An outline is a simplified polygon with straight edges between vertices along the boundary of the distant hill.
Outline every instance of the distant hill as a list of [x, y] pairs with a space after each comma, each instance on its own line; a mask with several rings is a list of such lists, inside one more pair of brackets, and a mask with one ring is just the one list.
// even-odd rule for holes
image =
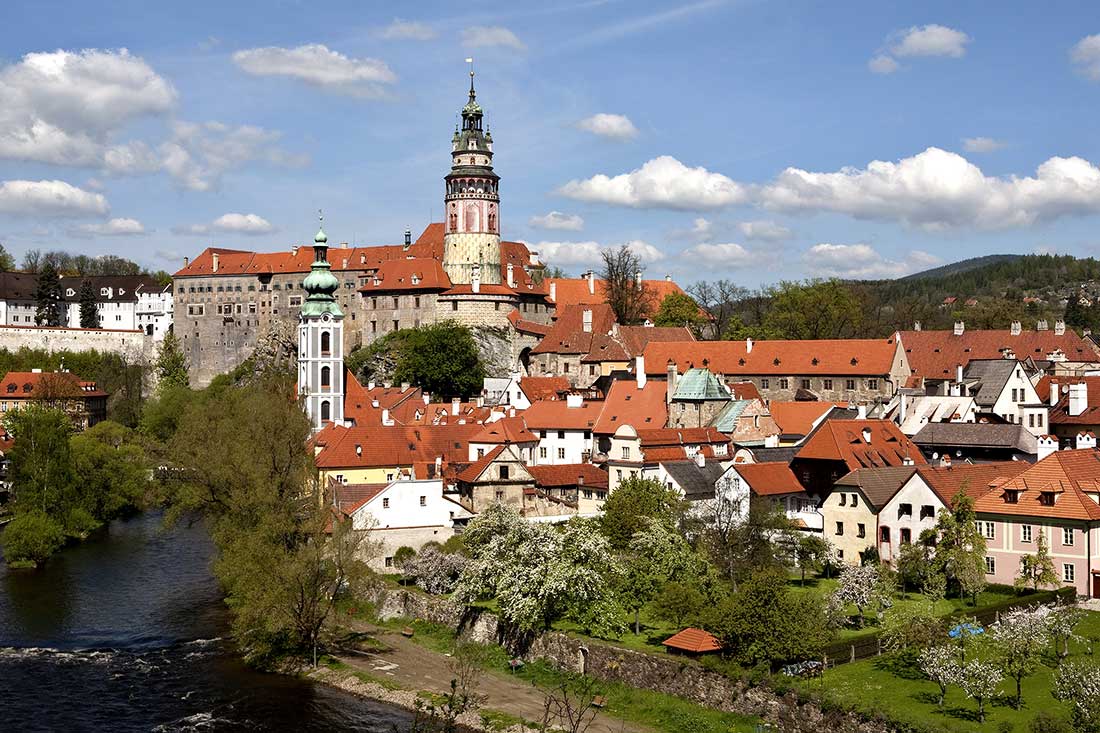
[[981, 268], [987, 266], [1005, 262], [1009, 262], [1021, 259], [1024, 255], [1012, 254], [993, 254], [963, 260], [916, 273], [898, 279], [909, 280], [935, 278], [941, 278]]

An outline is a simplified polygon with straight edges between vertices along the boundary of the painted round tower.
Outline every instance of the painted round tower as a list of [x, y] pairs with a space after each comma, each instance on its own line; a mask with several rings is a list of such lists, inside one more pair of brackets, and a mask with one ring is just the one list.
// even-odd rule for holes
[[452, 141], [452, 169], [445, 179], [445, 206], [443, 267], [453, 284], [470, 284], [476, 279], [485, 284], [501, 284], [501, 260], [499, 210], [499, 179], [492, 167], [492, 138], [487, 129], [483, 129], [483, 110], [476, 100], [474, 71], [470, 71], [469, 101], [462, 110], [461, 128], [456, 128]]

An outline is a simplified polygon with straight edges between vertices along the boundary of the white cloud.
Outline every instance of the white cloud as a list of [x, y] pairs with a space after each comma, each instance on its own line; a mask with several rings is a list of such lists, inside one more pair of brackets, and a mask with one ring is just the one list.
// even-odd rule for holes
[[1071, 61], [1079, 72], [1094, 81], [1100, 81], [1100, 34], [1096, 34], [1085, 37], [1073, 46], [1070, 52]]
[[110, 137], [130, 122], [143, 116], [164, 114], [172, 109], [178, 99], [175, 90], [142, 59], [131, 55], [127, 50], [103, 51], [93, 49], [76, 52], [62, 51], [26, 54], [19, 62], [0, 68], [0, 152], [0, 157], [62, 165], [91, 166], [100, 164], [103, 149]]
[[966, 52], [966, 44], [972, 40], [966, 33], [937, 24], [914, 26], [898, 33], [899, 39], [890, 47], [893, 54], [899, 57], [936, 56], [963, 57]]
[[521, 51], [526, 49], [525, 44], [509, 29], [499, 26], [473, 26], [462, 30], [462, 44], [468, 47], [488, 47], [495, 46], [506, 47]]
[[587, 266], [594, 267], [602, 264], [602, 252], [610, 250], [616, 250], [625, 244], [644, 263], [653, 263], [664, 259], [665, 255], [656, 247], [642, 240], [633, 240], [628, 242], [617, 244], [603, 244], [593, 241], [571, 242], [554, 242], [544, 241], [529, 245], [529, 249], [539, 252], [541, 260], [555, 266]]
[[232, 57], [234, 62], [247, 73], [260, 76], [281, 76], [290, 77], [329, 91], [365, 98], [379, 97], [384, 93], [383, 85], [390, 84], [396, 80], [396, 76], [382, 60], [368, 58], [351, 58], [335, 51], [322, 44], [309, 44], [293, 48], [265, 47], [242, 50], [234, 53]]
[[258, 162], [281, 166], [296, 167], [308, 164], [308, 157], [290, 154], [276, 145], [281, 136], [278, 132], [248, 125], [234, 127], [218, 122], [195, 123], [181, 122], [174, 125], [172, 139], [158, 147], [159, 165], [185, 188], [200, 191], [212, 190], [218, 186], [221, 178], [226, 172], [253, 162]]
[[802, 262], [808, 269], [808, 274], [812, 276], [839, 277], [849, 279], [878, 279], [899, 277], [940, 264], [942, 260], [928, 253], [918, 250], [908, 253], [903, 260], [888, 260], [872, 247], [864, 243], [846, 245], [842, 244], [820, 243], [812, 247], [802, 255]]
[[736, 243], [701, 243], [685, 249], [680, 256], [691, 262], [721, 269], [731, 269], [743, 267], [761, 261], [761, 257], [752, 253], [741, 245]]
[[432, 27], [427, 24], [415, 21], [408, 21], [396, 18], [392, 23], [379, 31], [379, 37], [388, 40], [405, 40], [426, 41], [435, 39], [439, 34]]
[[880, 54], [875, 56], [868, 61], [868, 68], [873, 72], [879, 74], [891, 74], [898, 70], [899, 66], [898, 62], [890, 56], [885, 54]]
[[737, 225], [738, 229], [745, 238], [751, 240], [775, 242], [791, 239], [792, 233], [790, 229], [776, 222], [767, 220], [741, 222]]
[[578, 128], [606, 138], [621, 141], [632, 139], [638, 135], [638, 131], [629, 118], [624, 115], [604, 113], [598, 113], [590, 117], [580, 120], [575, 124]]
[[694, 219], [692, 227], [688, 233], [691, 237], [700, 241], [707, 241], [714, 235], [714, 226], [712, 222], [702, 216]]
[[275, 231], [275, 227], [265, 219], [255, 214], [228, 213], [219, 217], [209, 224], [197, 224], [176, 226], [172, 228], [172, 233], [184, 235], [205, 235], [217, 232], [250, 235], [262, 235], [271, 233]]
[[0, 181], [0, 213], [24, 216], [51, 217], [78, 217], [106, 215], [109, 211], [109, 204], [103, 194], [86, 191], [61, 180], [43, 180], [39, 181], [19, 180]]
[[583, 230], [584, 222], [582, 216], [567, 214], [556, 211], [552, 211], [544, 215], [536, 215], [531, 217], [528, 222], [530, 226], [543, 229], [577, 231]]
[[980, 153], [992, 153], [1005, 147], [1006, 143], [987, 137], [963, 138], [963, 147], [967, 152]]
[[702, 167], [690, 168], [671, 156], [662, 156], [648, 161], [639, 169], [611, 177], [601, 174], [585, 180], [572, 180], [558, 190], [559, 194], [578, 200], [639, 208], [661, 208], [694, 210], [718, 208], [745, 201], [747, 194], [746, 189], [726, 176], [708, 171]]
[[104, 223], [82, 224], [69, 232], [78, 236], [130, 236], [146, 234], [145, 226], [138, 220], [131, 218], [114, 218]]
[[1100, 169], [1082, 158], [1052, 157], [1040, 165], [1034, 177], [989, 177], [962, 156], [933, 147], [900, 162], [872, 161], [865, 169], [845, 168], [835, 172], [812, 172], [790, 167], [758, 192], [758, 200], [768, 208], [790, 211], [828, 211], [848, 214], [861, 219], [895, 220], [930, 230], [972, 226], [989, 229], [1025, 226], [1069, 215], [1100, 213]]

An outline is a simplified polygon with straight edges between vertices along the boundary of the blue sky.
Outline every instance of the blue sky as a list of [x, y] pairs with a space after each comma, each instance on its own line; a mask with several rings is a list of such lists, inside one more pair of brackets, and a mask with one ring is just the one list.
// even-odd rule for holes
[[391, 244], [439, 217], [451, 132], [466, 93], [468, 55], [476, 60], [478, 93], [495, 140], [505, 238], [522, 240], [574, 274], [597, 262], [601, 248], [629, 242], [645, 259], [651, 277], [670, 273], [683, 283], [726, 276], [746, 285], [813, 276], [894, 276], [965, 257], [998, 252], [1098, 253], [1100, 211], [1100, 15], [1092, 3], [968, 3], [703, 1], [648, 4], [634, 0], [483, 3], [258, 2], [254, 3], [40, 2], [5, 9], [0, 44], [0, 241], [17, 255], [32, 247], [119, 254], [171, 271], [207, 245], [273, 250], [310, 240], [321, 207], [332, 242]]

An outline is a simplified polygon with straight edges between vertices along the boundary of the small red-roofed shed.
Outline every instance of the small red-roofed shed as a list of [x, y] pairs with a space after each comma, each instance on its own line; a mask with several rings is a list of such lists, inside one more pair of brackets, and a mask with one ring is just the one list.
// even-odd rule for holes
[[721, 643], [713, 634], [701, 629], [689, 627], [679, 632], [663, 642], [670, 653], [693, 655], [699, 655], [716, 652], [722, 649]]

